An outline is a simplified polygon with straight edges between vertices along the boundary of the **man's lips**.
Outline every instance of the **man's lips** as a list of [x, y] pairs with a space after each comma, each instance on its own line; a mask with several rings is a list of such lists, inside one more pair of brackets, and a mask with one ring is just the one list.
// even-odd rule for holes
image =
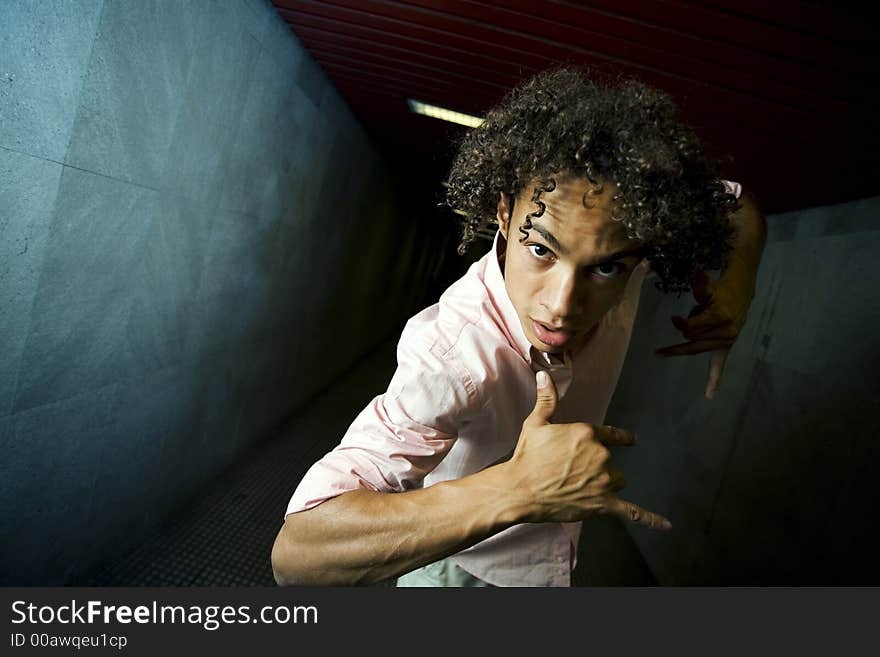
[[564, 328], [555, 329], [533, 320], [533, 329], [539, 340], [549, 345], [556, 347], [561, 347], [574, 337], [575, 331], [563, 329]]

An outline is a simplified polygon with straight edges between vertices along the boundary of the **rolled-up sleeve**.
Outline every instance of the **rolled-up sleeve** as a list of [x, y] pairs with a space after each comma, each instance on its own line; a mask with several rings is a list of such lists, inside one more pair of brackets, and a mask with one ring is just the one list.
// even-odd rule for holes
[[425, 341], [423, 335], [413, 330], [405, 330], [398, 345], [398, 367], [385, 393], [376, 397], [360, 412], [343, 437], [340, 444], [311, 467], [296, 489], [288, 505], [286, 514], [307, 510], [337, 495], [361, 488], [383, 492], [401, 492], [421, 487], [423, 480], [446, 456], [457, 438], [457, 428], [474, 402], [475, 390], [467, 371], [453, 349], [445, 349]]

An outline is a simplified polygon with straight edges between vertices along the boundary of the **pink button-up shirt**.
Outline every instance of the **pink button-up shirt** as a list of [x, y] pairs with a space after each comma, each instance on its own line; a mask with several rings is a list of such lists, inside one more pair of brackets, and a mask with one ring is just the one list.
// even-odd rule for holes
[[[574, 356], [552, 357], [530, 346], [506, 289], [498, 257], [503, 255], [503, 241], [497, 233], [493, 248], [442, 294], [439, 302], [418, 313], [406, 324], [398, 345], [398, 367], [385, 393], [376, 397], [355, 419], [338, 446], [311, 467], [293, 494], [287, 509], [287, 514], [309, 509], [332, 497], [362, 487], [381, 492], [400, 492], [473, 474], [511, 453], [517, 443], [523, 420], [533, 409], [536, 398], [535, 372], [548, 370], [558, 390], [559, 402], [553, 421], [603, 423], [628, 347], [643, 280], [650, 269], [645, 260], [632, 273], [620, 302], [605, 314], [589, 342]], [[569, 586], [582, 523], [525, 523], [513, 526], [451, 557], [454, 562], [473, 575], [495, 586]], [[738, 197], [739, 185], [727, 185]]]

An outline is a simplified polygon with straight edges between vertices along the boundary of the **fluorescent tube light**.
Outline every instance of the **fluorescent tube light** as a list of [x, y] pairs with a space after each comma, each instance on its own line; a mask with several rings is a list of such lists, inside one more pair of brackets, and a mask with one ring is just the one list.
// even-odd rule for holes
[[411, 99], [407, 99], [410, 109], [416, 113], [446, 121], [467, 126], [473, 128], [478, 127], [484, 122], [483, 118], [454, 111], [434, 105]]

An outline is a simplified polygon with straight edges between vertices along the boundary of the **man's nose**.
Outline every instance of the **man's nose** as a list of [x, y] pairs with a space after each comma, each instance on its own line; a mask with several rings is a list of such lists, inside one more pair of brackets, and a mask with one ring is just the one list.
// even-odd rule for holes
[[553, 279], [545, 292], [543, 304], [551, 316], [553, 322], [563, 324], [581, 315], [587, 302], [584, 298], [585, 286], [576, 272], [560, 271]]

